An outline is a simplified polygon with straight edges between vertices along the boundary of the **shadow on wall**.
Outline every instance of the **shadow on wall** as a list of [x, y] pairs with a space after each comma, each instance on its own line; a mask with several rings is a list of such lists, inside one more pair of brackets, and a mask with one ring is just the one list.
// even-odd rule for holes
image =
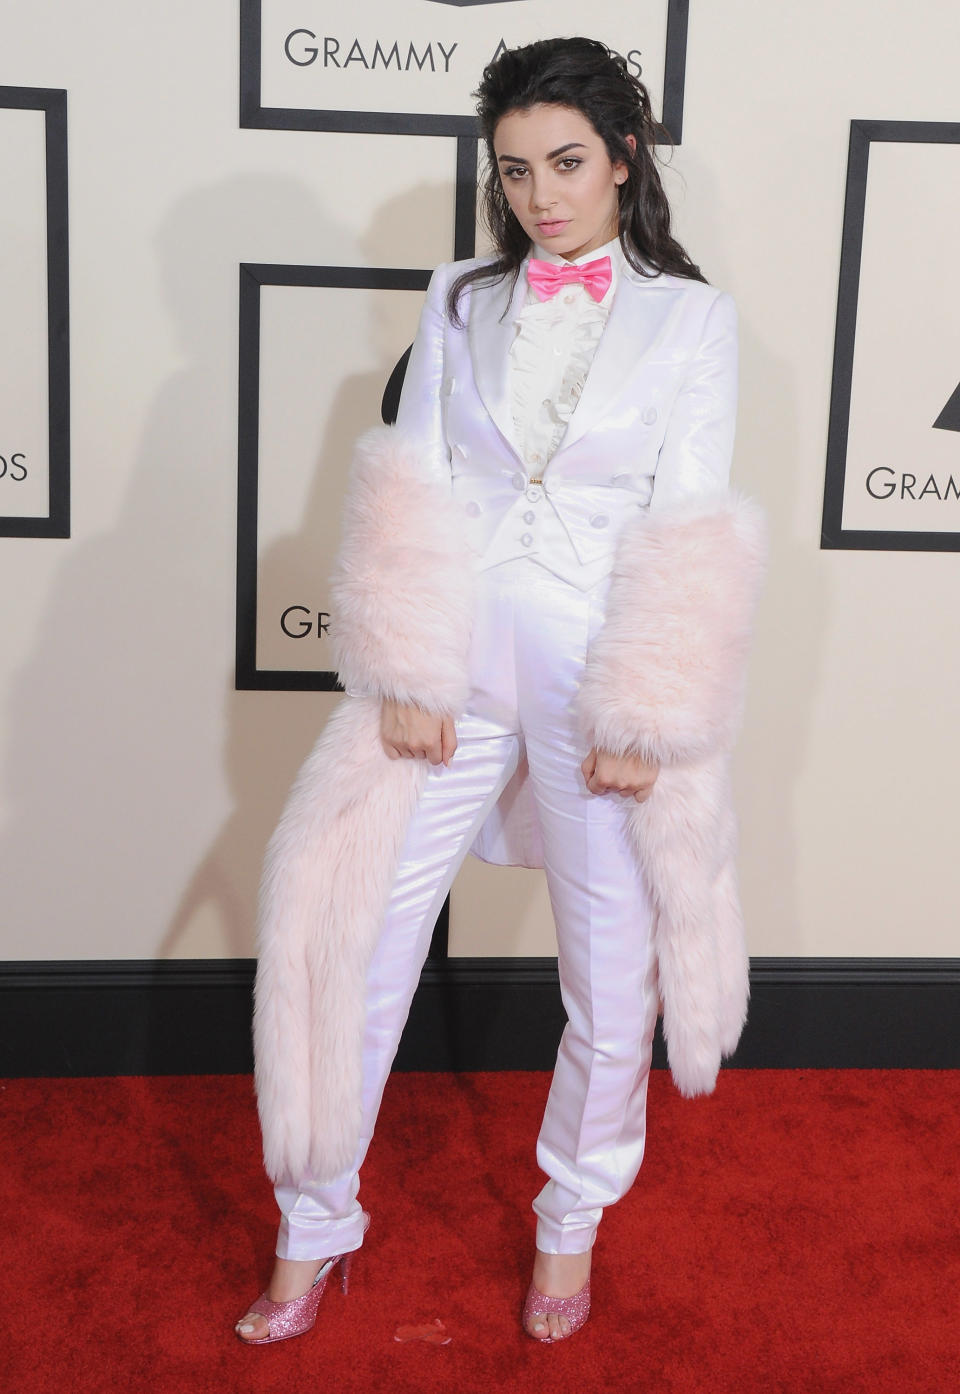
[[[78, 415], [95, 419], [89, 437], [107, 441], [103, 454], [74, 449], [75, 531], [38, 627], [35, 650], [10, 689], [3, 774], [10, 815], [0, 838], [0, 864], [10, 869], [7, 892], [17, 891], [16, 912], [7, 914], [10, 958], [136, 958], [252, 954], [256, 888], [262, 852], [293, 774], [321, 727], [331, 701], [318, 695], [233, 691], [236, 497], [237, 271], [238, 261], [349, 261], [352, 242], [301, 184], [284, 177], [235, 178], [192, 191], [173, 206], [156, 234], [162, 291], [184, 353], [184, 365], [162, 385], [148, 414], [122, 507], [111, 530], [84, 537], [85, 483], [110, 464], [110, 413], [123, 388], [97, 377], [97, 364], [74, 362]], [[332, 467], [333, 441], [377, 413], [381, 388], [393, 365], [386, 353], [376, 375], [343, 385], [333, 423], [319, 423], [318, 474]], [[117, 321], [102, 333], [140, 355], [133, 325]], [[410, 195], [407, 217], [436, 201], [430, 190]], [[225, 783], [234, 809], [211, 840], [225, 803]], [[285, 564], [282, 543], [264, 560], [267, 567]], [[301, 530], [309, 539], [317, 522], [310, 505]]]
[[[164, 383], [144, 420], [141, 446], [131, 465], [110, 455], [110, 411], [122, 388], [98, 378], [93, 364], [74, 360], [77, 405], [105, 444], [102, 456], [74, 448], [75, 530], [39, 628], [36, 649], [10, 693], [9, 730], [16, 733], [3, 760], [13, 814], [3, 836], [2, 858], [30, 888], [16, 926], [23, 957], [150, 957], [159, 946], [191, 846], [201, 845], [222, 801], [220, 692], [213, 696], [210, 672], [229, 662], [232, 624], [236, 437], [236, 264], [229, 251], [230, 228], [247, 226], [250, 249], [268, 246], [274, 221], [293, 220], [319, 230], [324, 217], [307, 192], [288, 180], [234, 179], [189, 193], [173, 207], [159, 230], [158, 244], [164, 301], [174, 317], [185, 365]], [[111, 464], [130, 473], [130, 486], [112, 530], [85, 537], [86, 483]], [[237, 904], [224, 913], [228, 945], [244, 952], [249, 914]], [[136, 325], [114, 322], [102, 331], [111, 344], [129, 341], [131, 355], [149, 356], [136, 339]], [[224, 867], [220, 891], [226, 905], [237, 891]]]
[[[757, 343], [747, 327], [741, 342], [742, 361], [758, 375], [750, 387], [750, 400], [763, 405], [750, 420], [740, 419], [740, 458], [755, 462], [753, 475], [739, 479], [740, 487], [763, 502], [768, 518], [770, 560], [768, 577], [758, 614], [742, 740], [734, 770], [734, 793], [740, 817], [744, 897], [748, 942], [754, 955], [798, 957], [806, 952], [799, 912], [798, 865], [798, 791], [808, 766], [810, 731], [833, 609], [828, 569], [818, 543], [827, 427], [826, 409], [822, 410], [823, 449], [810, 460], [799, 449], [801, 413], [814, 409], [810, 401], [797, 396], [798, 373], [785, 342]], [[813, 489], [803, 472], [812, 465], [818, 473]], [[821, 346], [827, 364], [832, 356], [832, 337]]]
[[[769, 572], [757, 615], [743, 729], [734, 758], [734, 795], [740, 828], [740, 868], [748, 944], [753, 955], [802, 955], [802, 929], [798, 918], [796, 797], [807, 763], [807, 746], [830, 617], [828, 574], [818, 545], [828, 417], [823, 407], [823, 450], [812, 462], [818, 473], [814, 492], [802, 472], [812, 464], [799, 450], [801, 412], [811, 412], [812, 404], [797, 397], [799, 374], [786, 337], [763, 343], [755, 335], [740, 298], [740, 393], [732, 484], [764, 506], [769, 526]], [[687, 249], [708, 280], [722, 289], [733, 288], [732, 266], [745, 264], [742, 249], [735, 259], [727, 250], [731, 233], [724, 221], [725, 200], [714, 169], [698, 156], [694, 147], [684, 147], [680, 198], [666, 180], [669, 195], [678, 205], [689, 189], [696, 190], [701, 245]], [[793, 282], [785, 266], [782, 285], [785, 326], [795, 317]], [[833, 348], [832, 336], [820, 345], [823, 363], [831, 363]], [[806, 502], [815, 491], [819, 509], [812, 517]], [[817, 374], [808, 370], [805, 381], [817, 380]], [[801, 532], [798, 521], [816, 532]]]
[[[807, 746], [830, 619], [831, 601], [828, 576], [819, 547], [819, 501], [822, 495], [827, 423], [823, 409], [823, 452], [810, 460], [799, 449], [801, 413], [813, 410], [811, 402], [798, 397], [796, 384], [803, 379], [786, 338], [760, 342], [740, 305], [740, 396], [733, 473], [733, 486], [759, 501], [766, 513], [769, 533], [769, 569], [757, 616], [742, 734], [734, 757], [734, 796], [740, 828], [740, 870], [748, 945], [755, 956], [798, 956], [804, 953], [798, 903], [798, 857], [797, 792], [808, 762]], [[701, 192], [702, 206], [721, 210], [724, 202], [710, 193], [717, 180], [709, 168], [688, 158], [687, 178]], [[728, 236], [720, 224], [706, 240], [710, 247], [724, 247]], [[722, 268], [707, 270], [708, 279], [725, 288], [731, 283]], [[824, 363], [830, 363], [833, 349], [832, 337], [820, 346]], [[812, 466], [818, 471], [813, 491], [803, 472]], [[782, 323], [789, 324], [795, 312], [785, 303]], [[814, 492], [818, 510], [812, 514], [807, 504]], [[785, 268], [784, 295], [788, 300], [788, 274]], [[807, 382], [818, 374], [806, 372]]]

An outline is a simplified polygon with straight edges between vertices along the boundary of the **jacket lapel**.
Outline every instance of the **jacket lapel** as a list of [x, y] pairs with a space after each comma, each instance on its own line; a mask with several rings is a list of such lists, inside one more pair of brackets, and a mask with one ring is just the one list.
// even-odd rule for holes
[[[658, 337], [662, 325], [665, 303], [661, 296], [671, 297], [674, 292], [663, 277], [651, 278], [643, 276], [627, 264], [623, 264], [613, 302], [579, 400], [557, 448], [558, 454], [579, 439], [597, 423], [610, 407], [630, 376], [636, 372]], [[657, 297], [655, 304], [648, 297]]]
[[509, 394], [509, 351], [516, 333], [514, 319], [525, 299], [527, 287], [525, 260], [521, 265], [515, 285], [510, 274], [493, 284], [471, 287], [468, 326], [468, 338], [474, 379], [479, 394], [488, 413], [514, 451], [519, 453], [511, 412]]

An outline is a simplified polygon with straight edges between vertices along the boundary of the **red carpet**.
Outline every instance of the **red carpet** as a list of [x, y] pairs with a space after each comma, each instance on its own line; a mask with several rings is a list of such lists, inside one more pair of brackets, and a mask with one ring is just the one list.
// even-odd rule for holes
[[[594, 1254], [594, 1315], [569, 1343], [540, 1347], [520, 1332], [517, 1316], [529, 1276], [535, 1224], [529, 1202], [542, 1183], [533, 1148], [549, 1080], [547, 1074], [397, 1075], [390, 1080], [360, 1196], [374, 1218], [346, 1298], [330, 1284], [315, 1329], [304, 1337], [261, 1349], [243, 1348], [231, 1326], [268, 1277], [275, 1227], [273, 1196], [260, 1167], [255, 1109], [249, 1077], [10, 1080], [0, 1085], [4, 1147], [0, 1180], [5, 1227], [3, 1388], [15, 1394], [104, 1391], [204, 1394], [384, 1391], [598, 1394], [602, 1391], [715, 1394], [951, 1394], [960, 1388], [960, 1073], [727, 1071], [712, 1098], [685, 1102], [661, 1071], [651, 1079], [648, 1154], [634, 1191], [604, 1217]], [[448, 1345], [393, 1340], [395, 1329], [440, 1317], [453, 1339]]]

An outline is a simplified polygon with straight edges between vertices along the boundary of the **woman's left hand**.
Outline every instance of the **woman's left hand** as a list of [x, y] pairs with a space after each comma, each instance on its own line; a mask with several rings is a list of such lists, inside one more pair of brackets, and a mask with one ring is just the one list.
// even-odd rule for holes
[[641, 803], [648, 798], [659, 773], [659, 765], [646, 763], [640, 756], [619, 756], [593, 747], [580, 765], [588, 788], [594, 794], [614, 792], [627, 796], [631, 795]]

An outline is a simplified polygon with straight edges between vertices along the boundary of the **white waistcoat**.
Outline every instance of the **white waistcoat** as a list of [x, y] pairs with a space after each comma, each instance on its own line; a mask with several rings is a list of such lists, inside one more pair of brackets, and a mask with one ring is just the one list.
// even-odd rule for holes
[[540, 484], [533, 483], [512, 455], [493, 442], [480, 452], [455, 439], [451, 452], [453, 498], [462, 505], [468, 542], [481, 570], [519, 556], [531, 556], [577, 588], [587, 588], [610, 571], [615, 545], [621, 529], [652, 497], [652, 477], [624, 473], [619, 483], [566, 476], [552, 464]]

